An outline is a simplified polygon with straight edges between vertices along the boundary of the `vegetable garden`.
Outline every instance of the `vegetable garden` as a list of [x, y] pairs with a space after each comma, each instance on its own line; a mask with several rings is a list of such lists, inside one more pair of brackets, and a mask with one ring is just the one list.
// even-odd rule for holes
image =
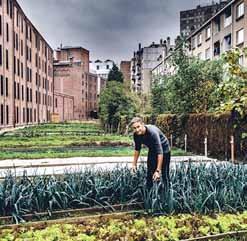
[[[118, 167], [110, 171], [105, 170], [85, 169], [75, 173], [68, 171], [62, 175], [29, 176], [24, 172], [22, 176], [16, 176], [14, 171], [9, 171], [0, 183], [0, 241], [25, 240], [66, 240], [100, 241], [105, 240], [113, 241], [120, 240], [162, 240], [199, 240], [200, 236], [204, 240], [245, 241], [247, 236], [247, 166], [227, 163], [195, 163], [190, 162], [186, 163], [177, 163], [170, 173], [170, 185], [167, 189], [158, 181], [149, 192], [145, 187], [146, 173], [145, 165], [140, 165], [137, 172], [133, 173], [126, 167]], [[131, 145], [131, 137], [105, 134], [98, 125], [73, 123], [74, 124], [49, 124], [26, 128], [2, 135], [0, 141], [0, 158], [30, 158], [53, 157], [85, 156], [104, 156], [131, 155], [133, 151]], [[173, 150], [173, 155], [180, 154], [185, 155], [181, 150]]]
[[[123, 218], [115, 220], [111, 218], [107, 219], [101, 218], [97, 225], [81, 221], [66, 226], [66, 222], [61, 225], [52, 225], [30, 228], [23, 226], [13, 229], [3, 229], [0, 233], [6, 240], [22, 240], [21, 238], [32, 238], [26, 240], [42, 240], [43, 235], [50, 235], [54, 238], [46, 240], [177, 240], [234, 231], [247, 230], [247, 219], [246, 215], [247, 205], [247, 167], [240, 165], [208, 163], [204, 164], [178, 164], [171, 172], [171, 182], [169, 191], [165, 191], [160, 183], [156, 183], [150, 192], [146, 191], [145, 184], [146, 167], [141, 166], [136, 174], [132, 174], [128, 168], [117, 168], [112, 172], [87, 170], [77, 174], [67, 173], [63, 176], [56, 177], [52, 176], [27, 178], [24, 174], [22, 178], [17, 178], [10, 172], [0, 186], [0, 216], [12, 215], [14, 222], [24, 221], [26, 214], [42, 212], [48, 212], [52, 216], [54, 211], [99, 206], [114, 209], [114, 204], [131, 204], [141, 202], [145, 211], [141, 212], [137, 219], [133, 216], [123, 215]], [[246, 238], [246, 232], [241, 236]]]

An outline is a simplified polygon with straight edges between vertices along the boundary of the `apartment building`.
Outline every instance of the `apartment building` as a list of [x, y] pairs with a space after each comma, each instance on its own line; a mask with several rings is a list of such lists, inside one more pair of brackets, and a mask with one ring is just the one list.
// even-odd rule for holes
[[167, 40], [160, 40], [160, 43], [157, 44], [153, 42], [150, 46], [142, 48], [140, 43], [139, 46], [138, 51], [134, 52], [134, 55], [131, 61], [131, 74], [132, 88], [133, 92], [149, 94], [151, 90], [151, 82], [152, 78], [151, 73], [152, 69], [158, 65], [162, 59], [163, 59], [172, 51], [174, 47], [170, 42], [170, 38], [168, 36]]
[[50, 121], [52, 110], [53, 112], [53, 50], [24, 13], [17, 1], [13, 0], [4, 0], [0, 2], [0, 128], [12, 127], [29, 124], [36, 123], [46, 122]]
[[186, 10], [184, 11], [180, 11], [180, 34], [184, 36], [188, 36], [194, 31], [200, 27], [205, 22], [213, 16], [229, 2], [229, 0], [225, 1], [215, 2], [213, 0], [211, 4], [203, 5], [199, 5], [194, 9]]
[[97, 111], [97, 76], [89, 72], [89, 51], [81, 47], [61, 46], [56, 52], [54, 64], [54, 112], [58, 114], [60, 121], [75, 120], [82, 120], [90, 118], [90, 113]]
[[[203, 60], [209, 60], [216, 59], [223, 53], [231, 49], [236, 48], [242, 48], [247, 47], [247, 0], [232, 0], [222, 9], [189, 36], [186, 40], [189, 44], [188, 53], [199, 58]], [[168, 74], [172, 74], [174, 71], [173, 67], [169, 65], [169, 60], [171, 56], [168, 56], [155, 67], [152, 71], [152, 80], [156, 79], [160, 75]], [[242, 65], [247, 66], [247, 61], [244, 55], [240, 56], [239, 63]]]
[[[189, 53], [200, 58], [204, 60], [217, 58], [223, 53], [235, 47], [242, 48], [247, 46], [247, 13], [246, 15], [247, 7], [247, 0], [233, 0], [221, 10], [214, 16], [206, 22], [190, 36], [187, 40], [190, 44]], [[241, 55], [240, 63], [246, 66], [247, 64], [246, 59]]]

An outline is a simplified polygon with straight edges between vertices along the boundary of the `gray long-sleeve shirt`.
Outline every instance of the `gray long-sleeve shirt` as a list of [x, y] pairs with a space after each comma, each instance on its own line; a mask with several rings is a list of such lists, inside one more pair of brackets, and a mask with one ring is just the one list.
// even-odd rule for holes
[[167, 153], [170, 151], [170, 147], [168, 139], [166, 137], [159, 128], [153, 125], [145, 125], [146, 129], [146, 133], [144, 135], [140, 135], [134, 134], [135, 149], [136, 151], [140, 151], [141, 150], [141, 146], [142, 144], [146, 145], [149, 149], [149, 151], [156, 154], [160, 154]]

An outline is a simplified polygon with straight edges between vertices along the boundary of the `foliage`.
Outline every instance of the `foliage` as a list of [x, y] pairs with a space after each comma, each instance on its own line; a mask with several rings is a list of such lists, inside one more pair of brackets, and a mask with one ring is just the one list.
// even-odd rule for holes
[[216, 106], [216, 110], [221, 112], [234, 110], [239, 112], [241, 116], [245, 116], [247, 113], [247, 71], [244, 67], [239, 64], [239, 58], [243, 55], [247, 56], [247, 47], [243, 50], [237, 49], [231, 50], [224, 54], [223, 56], [225, 64], [224, 69], [225, 74], [222, 82], [218, 86], [215, 92], [215, 95], [219, 105]]
[[[220, 240], [225, 241], [229, 240], [234, 241], [240, 241], [245, 239], [246, 232], [243, 231], [247, 229], [246, 219], [247, 221], [247, 212], [232, 214], [222, 214], [206, 216], [181, 214], [180, 215], [151, 217], [144, 214], [137, 216], [128, 214], [120, 216], [116, 216], [108, 217], [104, 216], [100, 217], [84, 219], [80, 224], [76, 223], [51, 224], [47, 223], [41, 226], [31, 227], [25, 226], [13, 228], [5, 228], [0, 231], [0, 240], [17, 240], [36, 240], [41, 241], [45, 240], [50, 241], [58, 240], [69, 241], [75, 240], [92, 241], [113, 241], [120, 240], [139, 241], [143, 240], [170, 241], [182, 240], [186, 239], [204, 237], [204, 240], [211, 240], [208, 236], [218, 234], [225, 234]], [[231, 236], [226, 234], [230, 232], [236, 232], [236, 234]], [[242, 231], [242, 236], [240, 231]]]
[[123, 83], [123, 75], [121, 71], [119, 69], [116, 64], [113, 64], [113, 66], [108, 75], [108, 81], [114, 81], [118, 82]]
[[101, 122], [106, 126], [107, 125], [111, 126], [111, 129], [115, 131], [117, 130], [120, 120], [122, 115], [127, 116], [129, 119], [133, 117], [136, 112], [136, 106], [134, 102], [133, 96], [131, 94], [127, 94], [125, 89], [124, 88], [123, 84], [119, 83], [115, 81], [112, 81], [108, 82], [107, 86], [100, 95], [99, 110]]
[[175, 168], [171, 170], [171, 181], [169, 191], [162, 191], [163, 186], [159, 183], [155, 184], [153, 188], [150, 192], [145, 188], [146, 170], [142, 165], [134, 175], [128, 168], [117, 168], [111, 171], [96, 170], [88, 170], [77, 173], [66, 173], [62, 176], [37, 176], [30, 178], [24, 174], [20, 179], [10, 173], [5, 177], [4, 181], [0, 183], [0, 216], [13, 215], [17, 220], [27, 213], [50, 211], [72, 208], [85, 207], [98, 205], [103, 206], [110, 206], [113, 204], [139, 201], [143, 201], [147, 210], [156, 213], [192, 213], [233, 212], [246, 210], [247, 206], [247, 166], [236, 166], [229, 164], [190, 164], [178, 164]]
[[212, 104], [212, 98], [211, 93], [215, 87], [221, 80], [223, 73], [222, 63], [220, 60], [210, 61], [203, 61], [198, 58], [188, 56], [185, 49], [185, 46], [181, 46], [174, 52], [170, 61], [170, 65], [174, 67], [175, 71], [174, 75], [168, 75], [157, 81], [156, 82], [152, 91], [152, 106], [154, 110], [154, 114], [158, 114], [166, 112], [179, 113], [196, 113], [208, 111]]

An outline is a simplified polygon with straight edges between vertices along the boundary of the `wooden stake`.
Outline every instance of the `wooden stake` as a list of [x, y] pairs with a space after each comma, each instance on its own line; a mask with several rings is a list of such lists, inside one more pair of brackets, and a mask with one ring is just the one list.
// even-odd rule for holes
[[185, 141], [185, 152], [187, 152], [187, 134], [185, 134], [184, 143]]
[[234, 153], [235, 152], [234, 147], [234, 137], [232, 134], [230, 142], [231, 146], [231, 160], [233, 164], [235, 162], [235, 158]]
[[207, 146], [207, 138], [206, 136], [204, 140], [205, 150], [205, 157], [209, 156], [208, 155]]

